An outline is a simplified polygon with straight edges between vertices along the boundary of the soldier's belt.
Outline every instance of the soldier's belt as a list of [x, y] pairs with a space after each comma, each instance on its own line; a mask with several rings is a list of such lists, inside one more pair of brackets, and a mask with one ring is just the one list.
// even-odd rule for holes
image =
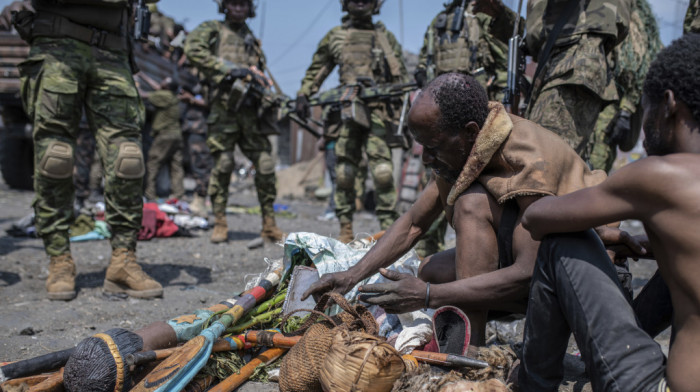
[[32, 33], [32, 37], [44, 36], [42, 37], [72, 38], [92, 46], [107, 49], [127, 51], [128, 47], [127, 37], [122, 35], [105, 31], [97, 28], [79, 24], [71, 21], [63, 16], [53, 14], [39, 13], [34, 21]]

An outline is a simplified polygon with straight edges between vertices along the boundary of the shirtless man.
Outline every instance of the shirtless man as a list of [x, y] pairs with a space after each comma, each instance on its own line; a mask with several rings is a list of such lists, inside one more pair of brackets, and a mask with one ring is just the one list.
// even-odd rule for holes
[[[520, 374], [520, 391], [556, 391], [562, 377], [561, 361], [565, 352], [570, 333], [574, 333], [595, 391], [665, 391], [682, 392], [697, 391], [700, 384], [700, 262], [700, 120], [700, 81], [700, 35], [692, 34], [680, 38], [660, 53], [649, 69], [643, 91], [645, 147], [650, 157], [624, 167], [598, 186], [559, 197], [546, 197], [532, 204], [524, 214], [523, 224], [535, 240], [542, 240], [532, 284], [525, 333], [523, 364]], [[670, 349], [667, 363], [658, 344], [640, 329], [631, 307], [614, 278], [614, 271], [599, 241], [589, 231], [579, 232], [595, 226], [624, 219], [637, 219], [644, 223], [649, 242], [649, 249], [655, 255], [661, 275], [669, 287], [674, 310], [673, 321], [676, 337]]]
[[[332, 290], [345, 293], [362, 280], [380, 271], [393, 282], [364, 286], [359, 290], [365, 294], [377, 294], [361, 297], [365, 302], [382, 306], [387, 312], [396, 313], [452, 305], [462, 308], [471, 320], [472, 344], [484, 345], [485, 326], [490, 310], [522, 313], [526, 310], [529, 285], [539, 243], [531, 239], [520, 223], [520, 217], [529, 204], [541, 196], [565, 194], [601, 182], [606, 176], [601, 172], [591, 172], [575, 152], [561, 138], [530, 121], [508, 114], [500, 103], [488, 102], [485, 91], [472, 76], [452, 73], [439, 76], [418, 96], [408, 116], [409, 128], [417, 141], [424, 146], [422, 160], [437, 173], [436, 180], [430, 183], [410, 210], [399, 218], [358, 264], [346, 271], [325, 275], [305, 292], [305, 296]], [[458, 236], [455, 248], [427, 257], [420, 267], [418, 277], [383, 270], [412, 248], [443, 210]]]

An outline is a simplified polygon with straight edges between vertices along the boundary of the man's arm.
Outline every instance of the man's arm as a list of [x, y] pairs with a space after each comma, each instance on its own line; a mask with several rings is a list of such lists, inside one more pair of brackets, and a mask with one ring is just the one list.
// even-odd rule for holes
[[661, 158], [650, 157], [626, 166], [617, 171], [602, 183], [594, 187], [584, 189], [559, 197], [550, 196], [541, 199], [530, 206], [523, 217], [523, 225], [531, 234], [534, 239], [540, 239], [551, 233], [580, 231], [627, 219], [638, 219], [663, 207], [663, 202], [658, 196], [659, 188], [663, 189], [663, 178], [669, 174]]
[[360, 281], [376, 273], [380, 268], [389, 266], [411, 249], [439, 215], [442, 211], [442, 207], [437, 186], [433, 180], [427, 186], [413, 206], [394, 223], [370, 250], [357, 264], [346, 271], [338, 273], [325, 275], [305, 292], [303, 296], [305, 298], [312, 294], [321, 294], [327, 291], [337, 291], [344, 294]]
[[185, 42], [184, 51], [187, 58], [204, 76], [208, 80], [216, 84], [220, 83], [233, 68], [233, 64], [228, 64], [221, 58], [213, 54], [209, 43], [215, 38], [218, 33], [219, 27], [217, 21], [209, 21], [201, 24], [188, 35]]
[[317, 92], [325, 80], [336, 65], [332, 57], [330, 50], [330, 38], [334, 30], [331, 30], [320, 42], [315, 53], [314, 53], [311, 64], [307, 70], [301, 84], [301, 87], [297, 95], [309, 96]]

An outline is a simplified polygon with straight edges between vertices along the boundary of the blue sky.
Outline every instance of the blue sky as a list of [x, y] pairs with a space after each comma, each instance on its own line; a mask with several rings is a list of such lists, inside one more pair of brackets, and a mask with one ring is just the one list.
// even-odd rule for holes
[[[270, 68], [287, 95], [294, 95], [299, 87], [301, 79], [310, 62], [317, 44], [327, 31], [339, 23], [341, 16], [339, 0], [256, 0], [258, 4], [258, 16], [254, 19], [249, 20], [249, 24], [258, 37], [262, 37], [263, 47], [268, 59]], [[404, 48], [417, 53], [420, 49], [426, 27], [442, 7], [444, 0], [386, 0], [378, 19], [384, 22], [403, 44]], [[157, 4], [161, 10], [186, 26], [189, 31], [205, 20], [220, 18], [214, 0], [162, 0]], [[656, 15], [661, 29], [661, 39], [666, 44], [681, 34], [682, 26], [682, 18], [687, 8], [688, 0], [649, 0]], [[503, 0], [506, 5], [517, 8], [517, 0]], [[337, 82], [337, 77], [331, 75], [326, 85], [331, 86]], [[0, 0], [0, 6], [4, 7], [12, 1]], [[402, 28], [400, 8], [403, 8], [403, 30]]]

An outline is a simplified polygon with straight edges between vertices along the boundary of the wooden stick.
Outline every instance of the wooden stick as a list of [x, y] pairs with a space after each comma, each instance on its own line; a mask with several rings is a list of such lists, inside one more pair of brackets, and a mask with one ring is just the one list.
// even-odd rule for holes
[[63, 381], [63, 376], [64, 368], [61, 368], [60, 370], [52, 374], [43, 381], [29, 388], [29, 392], [64, 392]]
[[239, 370], [239, 373], [231, 375], [209, 390], [209, 392], [231, 392], [249, 379], [253, 374], [258, 366], [263, 364], [267, 365], [286, 353], [287, 349], [281, 348], [272, 348], [259, 355]]

